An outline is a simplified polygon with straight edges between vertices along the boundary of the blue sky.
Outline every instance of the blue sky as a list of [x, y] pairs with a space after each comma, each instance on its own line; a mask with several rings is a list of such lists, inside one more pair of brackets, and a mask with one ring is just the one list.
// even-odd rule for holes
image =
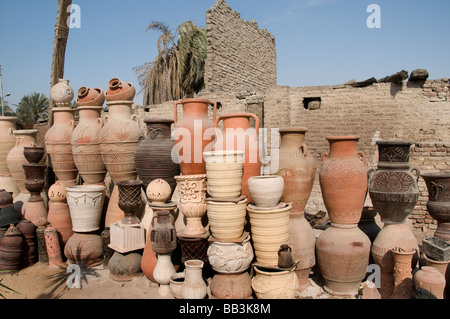
[[[227, 4], [245, 20], [256, 20], [260, 28], [266, 29], [276, 38], [277, 56], [277, 77], [279, 85], [298, 86], [331, 85], [344, 83], [352, 79], [364, 80], [374, 76], [378, 79], [404, 69], [410, 72], [418, 68], [426, 68], [433, 79], [450, 77], [450, 25], [449, 20], [450, 0], [297, 0], [226, 0]], [[82, 86], [107, 88], [109, 79], [117, 77], [133, 83], [140, 90], [133, 68], [154, 59], [156, 55], [156, 41], [159, 35], [156, 31], [145, 32], [146, 27], [153, 21], [165, 22], [173, 29], [187, 20], [192, 20], [199, 26], [206, 26], [206, 10], [215, 4], [215, 0], [164, 0], [73, 0], [81, 9], [81, 28], [70, 31], [66, 54], [65, 77], [76, 92]], [[12, 1], [0, 0], [0, 63], [2, 67], [4, 94], [11, 93], [5, 100], [12, 104], [17, 104], [23, 96], [34, 91], [49, 95], [51, 59], [56, 18], [57, 0], [20, 0]], [[370, 14], [366, 10], [369, 4], [378, 4], [381, 10], [381, 28], [368, 29], [366, 21]], [[136, 103], [142, 104], [142, 94], [138, 94], [135, 99]]]

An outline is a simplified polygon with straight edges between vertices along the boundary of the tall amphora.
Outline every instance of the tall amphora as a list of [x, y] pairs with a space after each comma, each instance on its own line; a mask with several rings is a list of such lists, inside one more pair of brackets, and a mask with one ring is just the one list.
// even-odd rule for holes
[[15, 137], [13, 132], [16, 128], [17, 117], [5, 116], [0, 116], [0, 185], [7, 191], [13, 193], [14, 198], [19, 195], [20, 191], [13, 179], [9, 170], [6, 158], [11, 149], [15, 146]]

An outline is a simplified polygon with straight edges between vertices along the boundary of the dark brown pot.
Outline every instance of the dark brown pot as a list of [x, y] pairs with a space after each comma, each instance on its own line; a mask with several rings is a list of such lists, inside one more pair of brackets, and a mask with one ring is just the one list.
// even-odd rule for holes
[[145, 189], [147, 188], [149, 183], [156, 179], [162, 179], [169, 183], [173, 193], [176, 187], [176, 183], [174, 176], [180, 175], [180, 167], [172, 158], [172, 150], [174, 146], [174, 142], [171, 138], [171, 126], [174, 122], [173, 120], [159, 119], [146, 119], [147, 131], [146, 137], [139, 145], [135, 154], [135, 163], [136, 169], [139, 179], [143, 181]]
[[47, 166], [44, 164], [23, 164], [23, 168], [25, 172], [26, 179], [24, 184], [26, 188], [30, 193], [30, 197], [28, 202], [39, 202], [44, 201], [41, 195], [42, 190], [45, 186], [45, 173]]
[[121, 222], [128, 225], [139, 224], [140, 220], [136, 215], [136, 212], [142, 204], [142, 200], [141, 198], [143, 182], [136, 180], [126, 180], [118, 183], [119, 198], [118, 207], [124, 211], [124, 217]]
[[45, 149], [42, 147], [38, 147], [34, 146], [36, 147], [24, 147], [24, 156], [28, 161], [29, 163], [33, 164], [38, 164], [42, 159], [45, 153]]
[[23, 220], [17, 224], [17, 228], [22, 234], [24, 238], [23, 261], [23, 267], [27, 267], [35, 263], [37, 258], [37, 248], [36, 227], [31, 221], [27, 220]]
[[[158, 211], [156, 216], [153, 217], [152, 222], [152, 227], [150, 239], [152, 243], [152, 247], [153, 251], [159, 254], [167, 254], [171, 253], [175, 250], [177, 246], [177, 242], [176, 231], [174, 226], [170, 220], [171, 215], [170, 215], [169, 211]], [[154, 222], [156, 218], [157, 222], [155, 224]]]
[[9, 272], [15, 272], [21, 270], [22, 260], [22, 255], [24, 240], [20, 231], [14, 225], [10, 225], [0, 243], [0, 271]]

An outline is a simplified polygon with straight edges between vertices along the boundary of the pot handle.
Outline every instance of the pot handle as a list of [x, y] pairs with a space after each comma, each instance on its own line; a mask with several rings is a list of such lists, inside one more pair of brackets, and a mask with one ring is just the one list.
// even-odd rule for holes
[[420, 169], [418, 168], [413, 168], [412, 167], [411, 172], [415, 172], [415, 175], [417, 179], [416, 181], [418, 182], [420, 177]]
[[358, 154], [362, 159], [360, 160], [362, 161], [365, 166], [366, 164], [366, 157], [364, 153], [365, 152], [359, 151]]
[[370, 181], [374, 172], [376, 172], [376, 169], [374, 168], [370, 168], [368, 171], [368, 180]]
[[108, 122], [109, 116], [110, 115], [105, 115], [104, 118], [103, 123], [104, 121], [104, 125], [105, 124]]
[[139, 118], [138, 115], [134, 114], [131, 116], [131, 118], [132, 120], [138, 123], [139, 122]]
[[11, 136], [14, 134], [13, 131], [13, 130], [14, 129], [10, 128], [9, 127], [8, 132], [7, 134]]
[[174, 124], [176, 125], [178, 121], [177, 106], [179, 104], [181, 104], [181, 101], [175, 101], [174, 104]]
[[75, 127], [75, 121], [74, 120], [70, 120], [69, 123], [70, 127], [71, 125], [72, 131], [73, 131]]
[[433, 190], [433, 194], [430, 194], [430, 197], [433, 197], [433, 200], [438, 200], [439, 194], [440, 189], [443, 189], [444, 187], [442, 183], [431, 182], [431, 189]]
[[326, 153], [322, 154], [322, 163], [325, 163], [325, 158], [328, 157], [329, 157], [329, 153]]
[[302, 144], [300, 147], [301, 151], [302, 149], [303, 157], [307, 157], [307, 154], [308, 148], [306, 144]]
[[100, 126], [101, 127], [103, 127], [103, 122], [101, 118], [97, 118], [96, 121]]

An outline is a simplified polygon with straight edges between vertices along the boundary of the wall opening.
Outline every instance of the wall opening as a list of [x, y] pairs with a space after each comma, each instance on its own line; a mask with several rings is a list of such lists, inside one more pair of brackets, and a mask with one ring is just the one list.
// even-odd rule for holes
[[311, 97], [307, 98], [304, 98], [303, 103], [304, 108], [307, 110], [316, 110], [320, 109], [322, 100], [321, 99], [320, 97]]

